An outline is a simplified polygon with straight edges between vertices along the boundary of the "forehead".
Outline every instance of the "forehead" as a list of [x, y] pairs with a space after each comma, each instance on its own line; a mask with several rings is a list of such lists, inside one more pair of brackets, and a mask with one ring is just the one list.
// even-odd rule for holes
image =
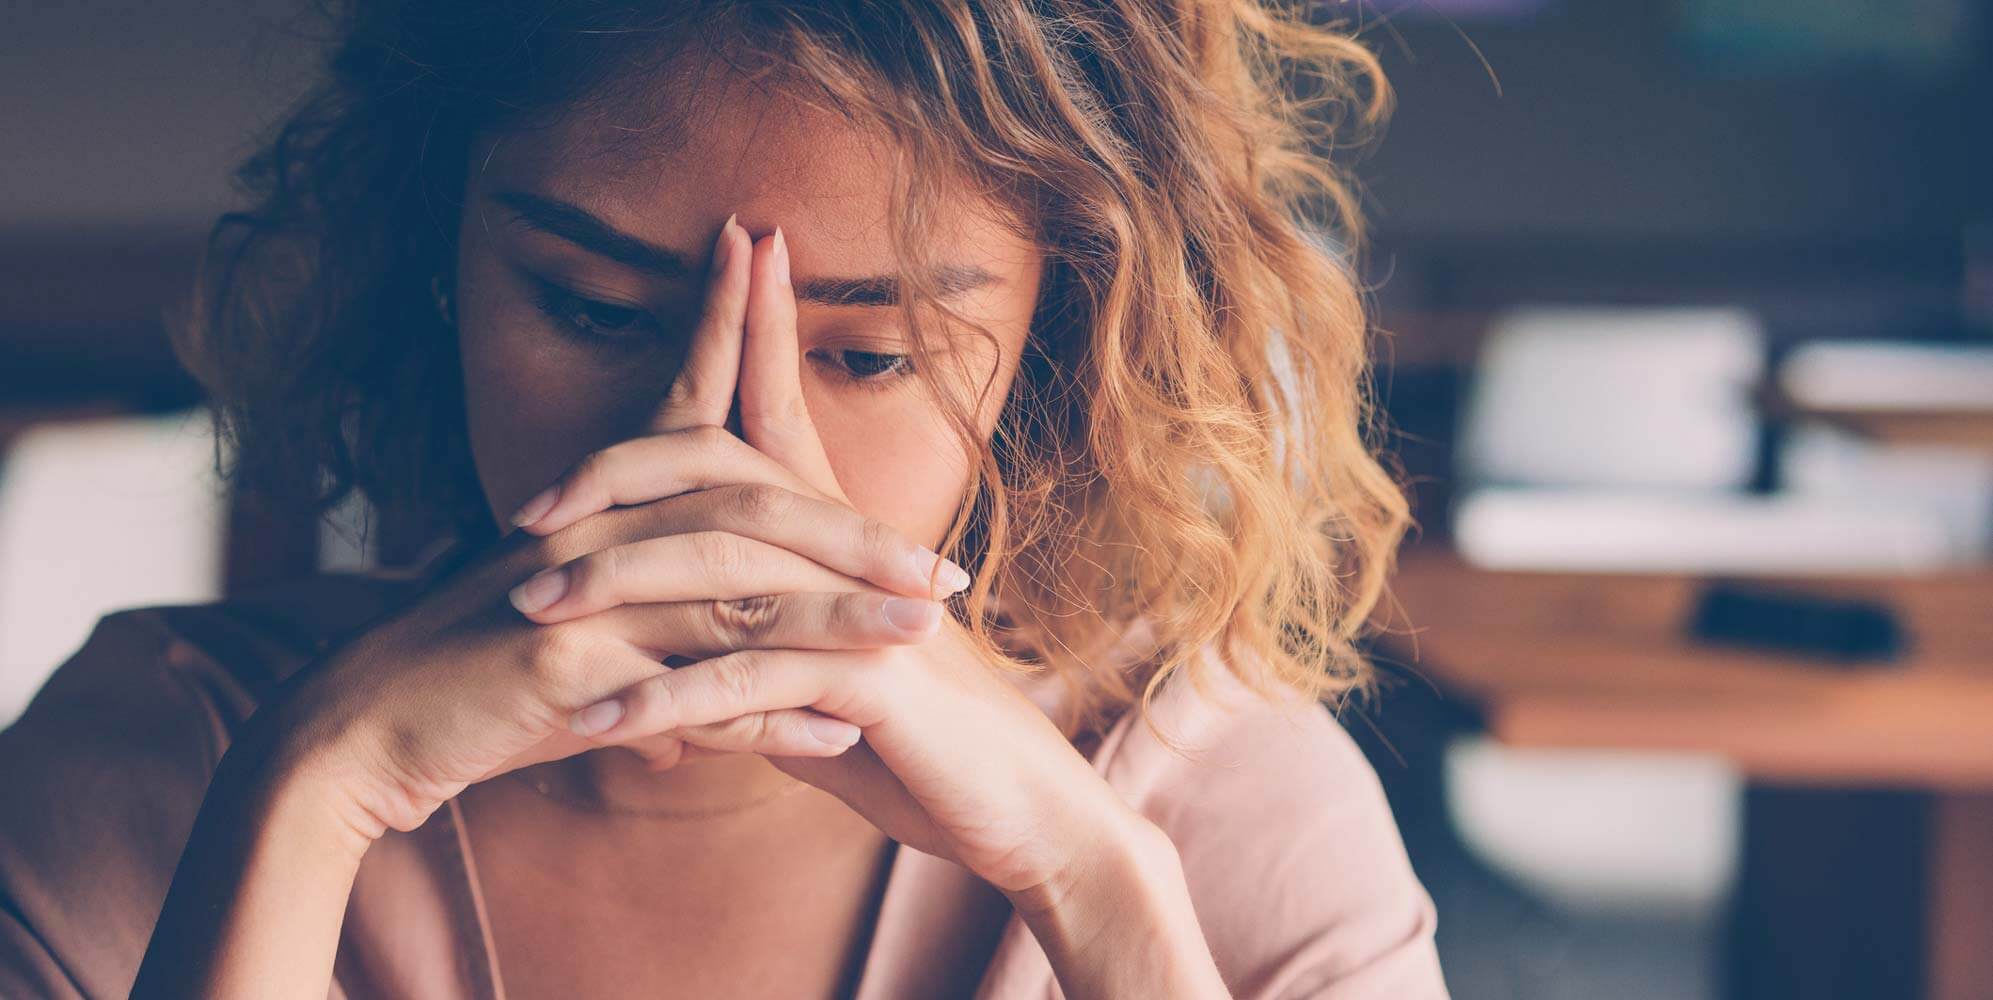
[[[813, 260], [831, 272], [882, 267], [890, 261], [889, 212], [895, 197], [897, 150], [883, 128], [854, 121], [801, 96], [810, 92], [746, 78], [717, 59], [686, 57], [640, 80], [626, 80], [548, 120], [514, 131], [480, 136], [471, 149], [471, 191], [523, 190], [571, 201], [631, 235], [671, 247], [700, 251], [731, 212], [755, 235], [783, 226], [800, 270]], [[1010, 230], [1005, 206], [957, 181], [929, 230], [941, 242], [940, 253], [966, 262], [1015, 264], [1032, 255], [1025, 240]]]

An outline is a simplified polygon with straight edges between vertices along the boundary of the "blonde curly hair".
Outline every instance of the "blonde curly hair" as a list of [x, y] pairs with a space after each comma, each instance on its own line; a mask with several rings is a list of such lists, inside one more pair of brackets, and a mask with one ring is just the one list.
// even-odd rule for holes
[[[1355, 258], [1364, 232], [1353, 181], [1334, 156], [1383, 122], [1391, 97], [1373, 53], [1311, 5], [1232, 0], [831, 0], [675, 2], [355, 2], [336, 11], [340, 34], [324, 79], [238, 174], [254, 204], [216, 223], [194, 312], [177, 339], [183, 362], [205, 382], [246, 486], [302, 494], [324, 510], [357, 488], [380, 508], [420, 513], [463, 540], [489, 540], [495, 529], [469, 459], [453, 331], [433, 318], [428, 280], [449, 262], [470, 136], [626, 86], [654, 85], [671, 55], [692, 46], [892, 137], [901, 160], [893, 226], [918, 364], [929, 323], [954, 317], [920, 281], [931, 269], [924, 235], [965, 182], [1013, 211], [1013, 224], [1047, 252], [1045, 278], [1028, 345], [995, 435], [986, 440], [956, 414], [981, 461], [944, 549], [977, 575], [959, 613], [1006, 666], [1058, 671], [1075, 695], [1061, 724], [1072, 734], [1149, 703], [1170, 676], [1200, 677], [1207, 648], [1252, 688], [1337, 700], [1367, 685], [1371, 673], [1359, 643], [1410, 517], [1404, 495], [1377, 457], [1367, 388], [1370, 326]], [[1128, 668], [1103, 669], [1099, 657], [1138, 620], [1155, 640]]]

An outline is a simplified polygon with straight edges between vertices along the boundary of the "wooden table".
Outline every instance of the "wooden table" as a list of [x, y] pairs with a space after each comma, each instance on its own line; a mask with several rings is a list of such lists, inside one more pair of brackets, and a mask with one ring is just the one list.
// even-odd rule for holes
[[1883, 444], [1942, 447], [1993, 455], [1993, 410], [1955, 410], [1815, 409], [1792, 407], [1783, 411], [1786, 417], [1819, 420]]
[[[1993, 998], [1993, 570], [1933, 576], [1753, 581], [1762, 585], [1885, 602], [1894, 608], [1909, 639], [1908, 654], [1895, 663], [1838, 666], [1808, 658], [1699, 644], [1685, 635], [1703, 580], [1676, 576], [1484, 571], [1469, 567], [1451, 552], [1428, 548], [1409, 551], [1402, 559], [1382, 650], [1441, 688], [1480, 705], [1494, 739], [1516, 746], [1666, 750], [1720, 754], [1760, 789], [1901, 791], [1925, 806], [1914, 826], [1923, 854], [1909, 871], [1922, 872], [1924, 886], [1907, 897], [1919, 904], [1922, 994], [1935, 1000]], [[1813, 872], [1820, 879], [1845, 882], [1859, 872]], [[1750, 846], [1740, 891], [1752, 884]], [[1800, 825], [1789, 836], [1832, 835]]]

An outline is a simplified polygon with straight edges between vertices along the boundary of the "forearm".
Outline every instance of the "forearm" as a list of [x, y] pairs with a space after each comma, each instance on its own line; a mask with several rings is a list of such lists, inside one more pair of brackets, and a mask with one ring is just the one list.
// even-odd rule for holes
[[1064, 995], [1072, 1000], [1121, 997], [1230, 998], [1198, 924], [1176, 849], [1161, 831], [1143, 822], [1134, 831], [1108, 838], [1105, 846], [1091, 853], [1086, 867], [1057, 898], [1020, 904], [1019, 912], [1047, 954]]
[[310, 998], [326, 997], [348, 895], [370, 838], [339, 815], [331, 786], [306, 768], [273, 763], [257, 746], [237, 743], [217, 769], [175, 873], [133, 989], [133, 998]]

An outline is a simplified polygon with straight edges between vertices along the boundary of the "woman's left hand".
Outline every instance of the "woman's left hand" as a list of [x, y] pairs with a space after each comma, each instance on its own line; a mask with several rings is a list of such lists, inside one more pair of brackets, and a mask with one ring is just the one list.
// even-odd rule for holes
[[[1146, 863], [1170, 852], [1166, 836], [1122, 800], [1035, 703], [986, 660], [961, 625], [945, 615], [935, 636], [916, 644], [861, 650], [742, 650], [688, 664], [622, 691], [612, 727], [585, 735], [599, 745], [619, 745], [663, 733], [783, 709], [807, 708], [858, 725], [863, 739], [838, 757], [769, 757], [780, 770], [836, 795], [897, 842], [956, 862], [999, 889], [1025, 912], [1045, 912], [1065, 902], [1094, 873]], [[778, 234], [753, 243], [750, 289], [737, 385], [743, 436], [751, 446], [774, 458], [828, 498], [848, 505], [808, 412], [802, 391], [795, 300]], [[642, 495], [643, 469], [606, 470], [598, 463], [577, 474], [614, 478], [617, 504], [636, 504], [663, 498]], [[530, 529], [543, 535], [598, 511], [585, 502], [568, 502]], [[611, 491], [563, 480], [561, 497], [606, 497]], [[700, 373], [708, 399], [718, 375]], [[642, 566], [630, 566], [618, 576], [642, 578]]]

